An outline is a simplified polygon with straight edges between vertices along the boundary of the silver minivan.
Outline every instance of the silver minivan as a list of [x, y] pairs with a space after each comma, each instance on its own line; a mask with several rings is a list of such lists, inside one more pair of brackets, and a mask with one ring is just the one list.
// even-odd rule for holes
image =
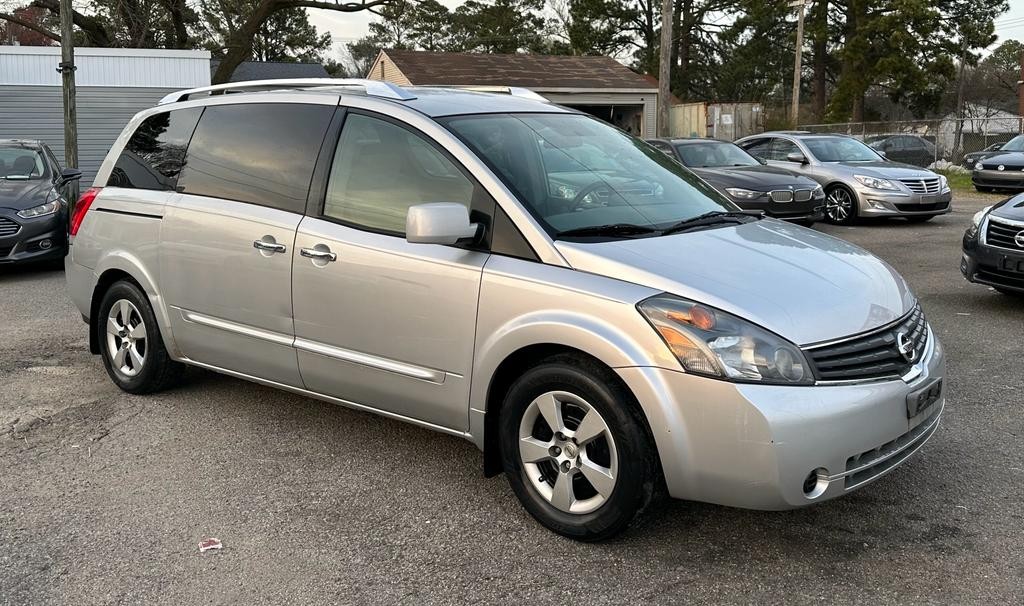
[[175, 93], [131, 120], [74, 210], [66, 272], [70, 294], [89, 326], [89, 343], [118, 387], [134, 394], [171, 387], [186, 363], [470, 439], [483, 450], [485, 475], [505, 474], [525, 509], [548, 529], [579, 540], [600, 540], [620, 532], [657, 495], [772, 511], [819, 503], [848, 493], [890, 471], [917, 451], [936, 430], [944, 404], [944, 354], [917, 300], [895, 269], [860, 248], [812, 230], [745, 212], [655, 148], [590, 116], [544, 102], [526, 90], [497, 94], [348, 80], [237, 83]]

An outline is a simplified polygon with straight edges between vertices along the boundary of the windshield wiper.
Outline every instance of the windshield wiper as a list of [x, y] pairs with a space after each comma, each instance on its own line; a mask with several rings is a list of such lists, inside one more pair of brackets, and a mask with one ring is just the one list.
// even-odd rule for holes
[[618, 223], [616, 224], [611, 224], [583, 227], [557, 232], [556, 236], [628, 236], [655, 233], [659, 230], [648, 226], [625, 223]]
[[763, 212], [759, 211], [747, 212], [713, 211], [680, 221], [662, 231], [662, 235], [667, 235], [695, 228], [727, 223], [745, 223], [751, 220], [756, 220], [763, 217]]

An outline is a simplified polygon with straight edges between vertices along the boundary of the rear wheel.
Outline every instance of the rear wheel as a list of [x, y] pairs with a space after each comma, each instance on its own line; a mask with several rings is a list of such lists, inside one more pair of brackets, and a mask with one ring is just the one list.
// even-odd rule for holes
[[118, 281], [108, 289], [100, 303], [96, 327], [102, 359], [109, 375], [115, 384], [124, 391], [135, 394], [151, 393], [165, 389], [176, 383], [184, 366], [171, 360], [163, 344], [157, 323], [148, 299], [139, 287], [129, 281]]
[[609, 538], [622, 531], [650, 501], [658, 484], [656, 452], [632, 395], [607, 370], [586, 359], [561, 355], [547, 359], [528, 371], [510, 387], [501, 411], [499, 426], [503, 466], [513, 491], [530, 514], [550, 530], [576, 540], [597, 541]]
[[855, 222], [857, 215], [857, 202], [854, 193], [843, 185], [833, 185], [827, 189], [824, 214], [827, 221], [834, 224], [843, 225], [849, 225]]

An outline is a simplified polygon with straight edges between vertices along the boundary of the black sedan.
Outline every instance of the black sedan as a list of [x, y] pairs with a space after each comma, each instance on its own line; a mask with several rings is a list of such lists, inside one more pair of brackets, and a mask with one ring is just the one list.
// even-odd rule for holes
[[972, 181], [976, 189], [981, 192], [989, 192], [999, 189], [1024, 190], [1024, 135], [1019, 135], [1001, 146], [998, 152], [975, 162], [972, 173]]
[[963, 161], [963, 166], [969, 169], [973, 168], [975, 162], [998, 154], [998, 153], [1007, 142], [1001, 142], [990, 145], [982, 150], [964, 154]]
[[710, 184], [743, 209], [764, 211], [770, 216], [809, 225], [821, 219], [825, 201], [824, 191], [818, 183], [813, 180], [782, 168], [765, 165], [735, 144], [715, 139], [650, 139], [649, 143], [674, 158]]
[[73, 169], [61, 170], [53, 154], [46, 145], [38, 141], [16, 140], [0, 140], [0, 264], [36, 261], [60, 260], [67, 253], [67, 226], [68, 204], [61, 192], [64, 185], [81, 177], [80, 171]]
[[893, 162], [898, 162], [926, 168], [935, 162], [938, 156], [934, 143], [918, 135], [896, 134], [887, 134], [883, 135], [869, 135], [863, 141], [875, 150], [883, 153], [885, 158]]
[[977, 212], [963, 238], [963, 254], [960, 266], [961, 272], [969, 281], [990, 286], [1007, 294], [1024, 295], [1024, 194], [1020, 194]]

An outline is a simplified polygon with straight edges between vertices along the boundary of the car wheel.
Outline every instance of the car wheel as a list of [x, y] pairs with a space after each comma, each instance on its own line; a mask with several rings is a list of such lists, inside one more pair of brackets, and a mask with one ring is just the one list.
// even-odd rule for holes
[[107, 371], [114, 383], [124, 391], [135, 394], [151, 393], [165, 389], [176, 383], [184, 366], [171, 360], [164, 346], [156, 319], [148, 299], [139, 287], [129, 281], [120, 281], [113, 284], [104, 295], [99, 307], [96, 327], [102, 358]]
[[826, 197], [824, 214], [827, 221], [834, 224], [843, 225], [850, 225], [857, 219], [857, 202], [853, 192], [843, 185], [832, 185], [826, 192]]
[[930, 215], [926, 216], [907, 216], [906, 220], [911, 223], [924, 223], [929, 221], [933, 219], [936, 215]]
[[976, 191], [983, 193], [989, 193], [993, 192], [993, 187], [979, 186], [975, 186]]
[[600, 541], [618, 534], [648, 505], [661, 485], [655, 448], [644, 420], [633, 397], [610, 371], [582, 357], [562, 355], [547, 359], [525, 373], [509, 388], [501, 411], [499, 426], [503, 467], [515, 494], [529, 513], [547, 528], [566, 537], [583, 541]]

